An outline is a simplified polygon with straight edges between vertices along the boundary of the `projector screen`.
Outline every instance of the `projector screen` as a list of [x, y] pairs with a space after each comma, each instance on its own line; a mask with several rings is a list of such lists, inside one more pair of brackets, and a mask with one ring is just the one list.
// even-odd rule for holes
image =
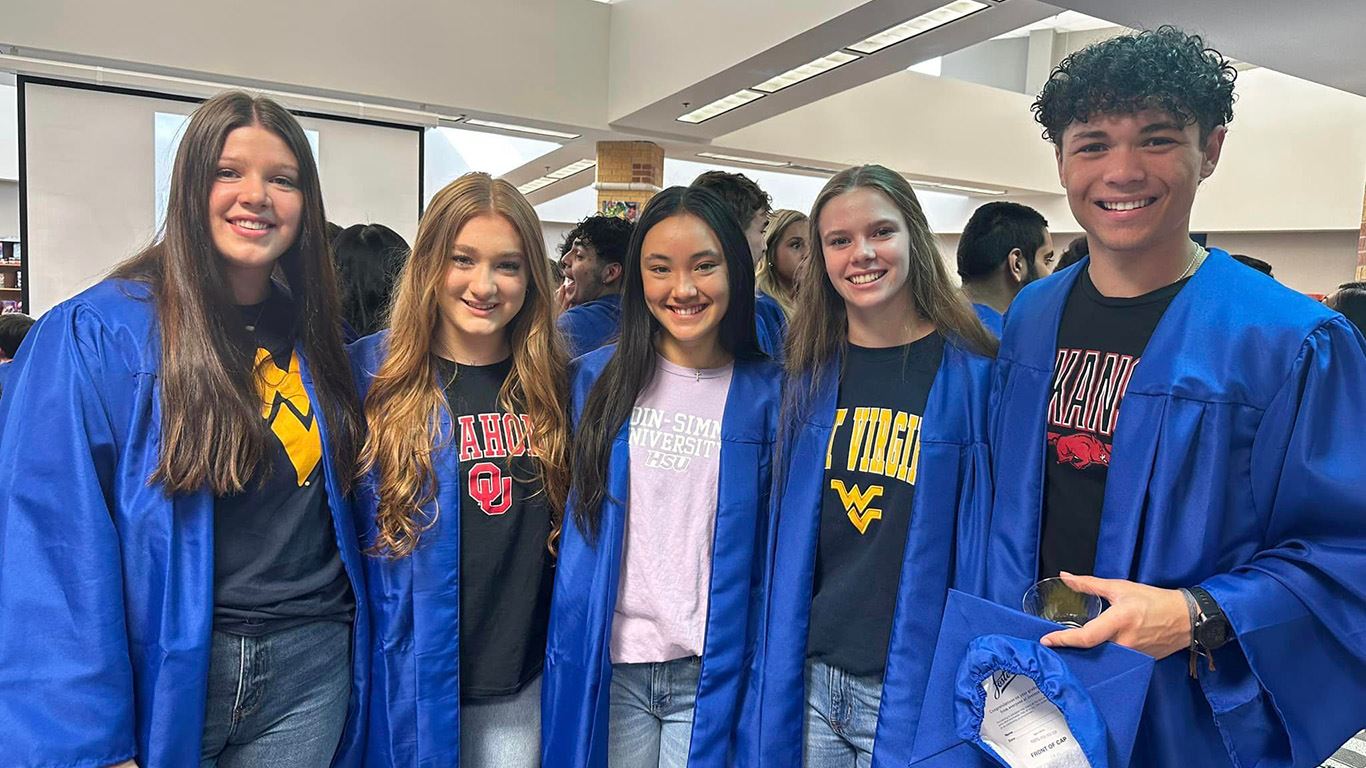
[[[35, 316], [98, 281], [116, 264], [153, 240], [162, 214], [157, 210], [159, 165], [163, 174], [168, 159], [157, 157], [175, 142], [168, 143], [165, 130], [197, 105], [174, 99], [53, 83], [24, 81], [22, 118], [25, 195], [28, 311]], [[317, 159], [328, 220], [344, 227], [358, 223], [382, 223], [411, 242], [417, 231], [422, 131], [414, 128], [368, 124], [316, 117], [300, 117]], [[163, 128], [158, 142], [158, 122]]]

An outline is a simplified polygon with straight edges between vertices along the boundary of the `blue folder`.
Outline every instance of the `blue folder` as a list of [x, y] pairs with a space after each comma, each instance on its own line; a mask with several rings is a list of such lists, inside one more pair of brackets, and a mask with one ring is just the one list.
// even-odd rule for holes
[[[933, 661], [910, 765], [919, 768], [991, 768], [999, 764], [974, 743], [960, 736], [959, 675], [971, 643], [987, 635], [1004, 635], [1034, 644], [1044, 635], [1059, 629], [1057, 624], [950, 589]], [[1035, 648], [1041, 653], [1062, 660], [1072, 683], [1083, 686], [1104, 725], [1108, 768], [1128, 768], [1154, 665], [1151, 656], [1109, 643], [1088, 650]]]

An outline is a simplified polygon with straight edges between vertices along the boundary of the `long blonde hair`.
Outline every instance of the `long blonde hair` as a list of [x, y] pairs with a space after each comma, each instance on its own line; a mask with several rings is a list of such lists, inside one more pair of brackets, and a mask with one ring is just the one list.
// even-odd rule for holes
[[360, 452], [359, 475], [378, 469], [377, 535], [371, 553], [396, 559], [409, 555], [436, 518], [421, 512], [437, 492], [432, 453], [453, 436], [441, 433], [441, 411], [447, 406], [431, 348], [439, 317], [438, 298], [449, 264], [450, 251], [460, 229], [475, 216], [493, 213], [508, 219], [521, 239], [529, 277], [525, 304], [506, 326], [513, 367], [499, 394], [500, 405], [510, 413], [526, 412], [531, 418], [540, 476], [552, 510], [551, 548], [559, 532], [569, 484], [567, 356], [554, 322], [553, 285], [539, 221], [532, 207], [511, 184], [483, 173], [467, 173], [436, 193], [421, 221], [412, 252], [399, 279], [391, 311], [387, 351], [364, 402], [368, 436]]
[[[777, 253], [782, 244], [783, 231], [792, 224], [808, 220], [807, 215], [799, 211], [788, 209], [780, 209], [773, 212], [770, 217], [766, 237], [764, 257], [756, 267], [756, 283], [760, 291], [772, 297], [790, 320], [796, 307], [797, 281], [784, 279], [779, 272], [777, 264]], [[812, 239], [808, 233], [808, 243]]]
[[[848, 321], [845, 304], [827, 275], [819, 227], [820, 215], [824, 206], [834, 198], [860, 187], [882, 191], [894, 204], [907, 224], [910, 249], [906, 289], [910, 294], [914, 310], [948, 338], [980, 354], [995, 357], [998, 343], [982, 324], [960, 290], [952, 282], [926, 218], [910, 184], [900, 175], [878, 164], [848, 168], [830, 179], [816, 198], [811, 213], [811, 252], [797, 280], [804, 287], [801, 295], [802, 311], [795, 315], [787, 338], [785, 358], [788, 371], [795, 376], [822, 372], [843, 359], [847, 345]], [[814, 389], [821, 376], [814, 375], [811, 382]]]

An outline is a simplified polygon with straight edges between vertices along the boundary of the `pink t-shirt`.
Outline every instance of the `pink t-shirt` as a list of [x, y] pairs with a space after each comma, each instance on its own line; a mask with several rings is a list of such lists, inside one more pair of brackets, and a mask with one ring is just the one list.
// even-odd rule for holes
[[660, 662], [702, 654], [705, 639], [719, 470], [721, 423], [734, 366], [700, 370], [681, 367], [657, 356], [657, 369], [651, 384], [642, 392], [632, 412], [629, 431], [630, 467], [626, 528], [617, 603], [612, 627], [612, 663]]

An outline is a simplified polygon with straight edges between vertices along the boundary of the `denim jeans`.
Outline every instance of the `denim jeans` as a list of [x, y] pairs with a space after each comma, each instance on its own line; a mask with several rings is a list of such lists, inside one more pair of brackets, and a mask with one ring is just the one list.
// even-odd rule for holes
[[871, 763], [883, 681], [878, 676], [858, 677], [814, 659], [808, 661], [806, 676], [807, 699], [804, 752], [804, 765], [808, 768], [867, 768]]
[[684, 768], [687, 764], [692, 732], [693, 716], [701, 663], [699, 657], [687, 657], [666, 662], [613, 665], [609, 709], [608, 765], [612, 768]]
[[256, 637], [244, 637], [217, 631], [213, 632], [204, 728], [201, 743], [201, 768], [245, 768], [263, 766], [274, 768], [325, 768], [331, 763], [344, 727], [351, 689], [351, 624], [319, 621]]
[[462, 703], [460, 711], [460, 764], [469, 768], [537, 768], [540, 764], [540, 714], [541, 680], [539, 675], [516, 694]]

